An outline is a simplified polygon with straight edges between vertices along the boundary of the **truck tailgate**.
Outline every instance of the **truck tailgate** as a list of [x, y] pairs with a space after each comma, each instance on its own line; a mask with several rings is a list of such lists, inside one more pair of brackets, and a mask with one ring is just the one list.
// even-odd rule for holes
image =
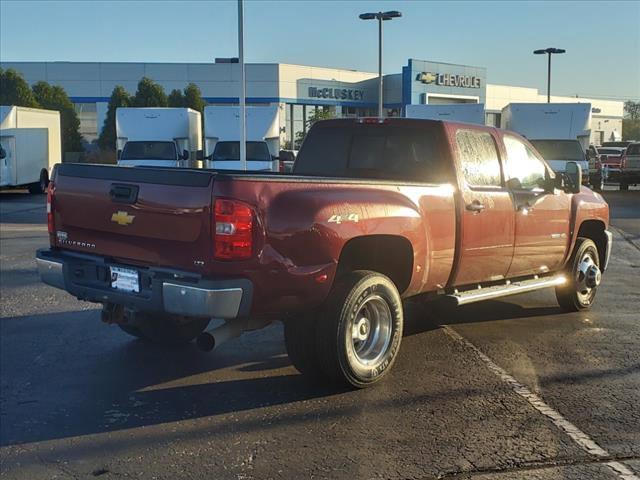
[[59, 165], [56, 173], [53, 206], [55, 229], [56, 233], [53, 240], [59, 248], [110, 257], [125, 263], [177, 268], [196, 271], [211, 257], [211, 212], [213, 176], [211, 172], [169, 169], [135, 168], [71, 164]]

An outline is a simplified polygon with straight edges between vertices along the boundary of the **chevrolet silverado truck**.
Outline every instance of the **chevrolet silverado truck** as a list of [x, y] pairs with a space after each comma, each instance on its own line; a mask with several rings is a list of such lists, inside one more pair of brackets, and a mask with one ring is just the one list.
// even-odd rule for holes
[[51, 248], [37, 251], [37, 263], [42, 280], [82, 300], [101, 303], [103, 321], [116, 324], [131, 335], [157, 342], [195, 342], [208, 351], [226, 339], [283, 319], [286, 348], [294, 366], [304, 374], [361, 387], [373, 385], [388, 373], [398, 355], [403, 331], [403, 300], [411, 296], [460, 305], [553, 286], [561, 309], [575, 311], [591, 308], [611, 251], [608, 206], [601, 196], [580, 185], [581, 169], [572, 162], [565, 173], [554, 173], [532, 146], [522, 136], [491, 127], [418, 119], [346, 119], [317, 122], [307, 135], [291, 174], [159, 168], [129, 168], [82, 164], [58, 164], [48, 192], [48, 229]]

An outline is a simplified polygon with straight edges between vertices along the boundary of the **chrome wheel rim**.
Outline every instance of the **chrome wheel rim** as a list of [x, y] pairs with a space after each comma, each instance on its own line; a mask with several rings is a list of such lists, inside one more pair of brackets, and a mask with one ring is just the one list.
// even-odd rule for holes
[[393, 326], [391, 311], [386, 301], [381, 297], [377, 295], [373, 295], [366, 299], [357, 314], [353, 317], [349, 330], [351, 337], [352, 346], [355, 357], [360, 364], [367, 366], [374, 366], [383, 360], [388, 350], [391, 341]]
[[577, 295], [578, 299], [582, 305], [588, 305], [592, 302], [596, 289], [600, 283], [601, 277], [601, 272], [596, 262], [593, 252], [587, 251], [583, 255], [577, 267], [575, 282]]

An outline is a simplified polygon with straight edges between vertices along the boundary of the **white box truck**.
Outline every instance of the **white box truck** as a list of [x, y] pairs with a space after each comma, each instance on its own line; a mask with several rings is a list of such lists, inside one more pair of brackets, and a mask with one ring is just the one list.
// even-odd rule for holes
[[591, 103], [512, 103], [503, 108], [501, 118], [501, 128], [519, 133], [524, 136], [532, 143], [554, 171], [565, 172], [567, 162], [572, 161], [581, 165], [583, 174], [583, 182], [588, 183], [589, 168], [586, 153], [590, 141]]
[[[207, 168], [231, 170], [237, 170], [241, 169], [239, 152], [240, 148], [240, 110], [238, 106], [209, 106], [204, 109], [205, 123], [205, 159]], [[258, 171], [280, 171], [280, 163], [277, 158], [279, 151], [280, 138], [279, 123], [279, 108], [276, 104], [268, 106], [250, 106], [246, 107], [247, 170]]]
[[125, 166], [159, 166], [189, 168], [195, 168], [201, 166], [197, 156], [202, 148], [202, 137], [201, 114], [194, 110], [187, 108], [132, 108], [124, 107], [116, 109], [116, 128], [118, 165]]
[[60, 115], [58, 111], [47, 110], [13, 106], [0, 106], [0, 188], [28, 187], [31, 193], [42, 193], [46, 190], [53, 165], [61, 162], [61, 154]]
[[472, 103], [454, 103], [452, 104], [423, 104], [407, 105], [405, 108], [405, 117], [410, 118], [440, 120], [485, 125], [485, 109], [484, 104]]

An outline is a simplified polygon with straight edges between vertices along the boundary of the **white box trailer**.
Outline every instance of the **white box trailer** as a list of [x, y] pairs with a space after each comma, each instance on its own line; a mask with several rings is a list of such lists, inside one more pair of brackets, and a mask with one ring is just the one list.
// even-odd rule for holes
[[[204, 109], [205, 123], [205, 158], [207, 168], [239, 170], [241, 167], [239, 158], [240, 136], [240, 110], [238, 106], [209, 106]], [[277, 104], [268, 106], [246, 106], [247, 170], [260, 170], [279, 171], [279, 162], [276, 158], [279, 153], [280, 140], [279, 119], [279, 108]]]
[[512, 103], [503, 108], [501, 118], [501, 125], [503, 129], [514, 131], [527, 138], [536, 148], [555, 171], [564, 172], [568, 161], [573, 161], [581, 165], [583, 172], [583, 179], [588, 173], [588, 162], [586, 158], [586, 152], [590, 142], [591, 103]]
[[0, 106], [0, 158], [0, 187], [28, 187], [31, 193], [41, 193], [45, 191], [49, 181], [51, 170], [56, 163], [60, 163], [62, 159], [60, 125], [60, 113], [56, 111], [13, 106]]
[[410, 118], [440, 120], [485, 125], [485, 108], [484, 104], [472, 103], [453, 103], [451, 104], [414, 104], [405, 106], [405, 117]]
[[202, 137], [201, 114], [194, 110], [187, 108], [156, 108], [152, 107], [138, 108], [123, 107], [116, 110], [116, 147], [118, 154], [118, 165], [129, 166], [160, 166], [190, 168], [201, 166], [198, 157], [202, 147]]

